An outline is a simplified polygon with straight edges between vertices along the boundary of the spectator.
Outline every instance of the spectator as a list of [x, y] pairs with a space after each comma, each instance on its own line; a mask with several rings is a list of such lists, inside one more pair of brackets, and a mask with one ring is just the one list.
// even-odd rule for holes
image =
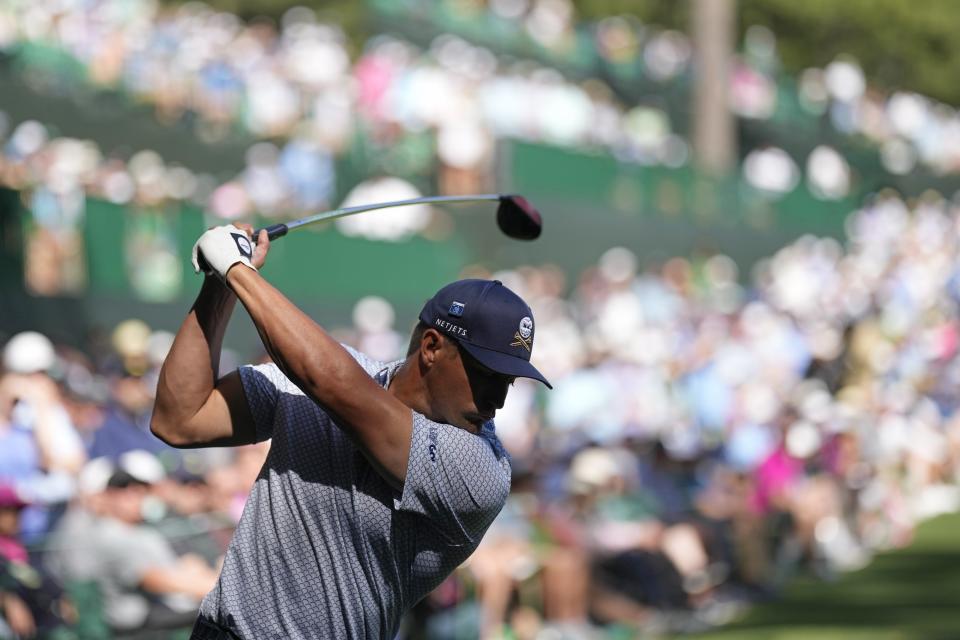
[[156, 474], [146, 466], [127, 459], [111, 472], [105, 483], [102, 460], [92, 461], [80, 500], [73, 505], [54, 534], [48, 561], [56, 574], [66, 581], [89, 581], [97, 584], [102, 597], [105, 617], [112, 630], [124, 637], [136, 637], [142, 632], [188, 626], [195, 619], [200, 600], [216, 579], [217, 572], [197, 556], [189, 555], [177, 556], [165, 538], [144, 523], [143, 514], [151, 483], [156, 480]]
[[10, 485], [0, 484], [0, 635], [29, 638], [60, 638], [67, 640], [78, 637], [70, 630], [70, 622], [76, 619], [76, 612], [60, 586], [53, 581], [45, 572], [31, 564], [26, 549], [19, 540], [19, 515], [27, 505]]
[[10, 339], [3, 349], [4, 372], [0, 376], [0, 481], [12, 483], [34, 503], [25, 513], [22, 522], [24, 539], [31, 540], [45, 533], [50, 525], [56, 508], [70, 498], [73, 490], [71, 476], [77, 472], [86, 459], [81, 442], [63, 405], [58, 387], [45, 372], [53, 366], [56, 358], [52, 343], [44, 335], [34, 332], [23, 332]]

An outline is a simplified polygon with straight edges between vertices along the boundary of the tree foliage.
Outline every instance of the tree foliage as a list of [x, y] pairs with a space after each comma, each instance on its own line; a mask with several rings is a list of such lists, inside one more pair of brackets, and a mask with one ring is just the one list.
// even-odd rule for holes
[[[849, 54], [859, 60], [872, 84], [888, 90], [913, 90], [952, 104], [960, 105], [960, 39], [955, 33], [960, 26], [960, 1], [948, 0], [738, 0], [739, 36], [751, 25], [768, 26], [777, 37], [779, 51], [785, 70], [794, 73], [811, 66], [824, 66], [840, 54]], [[367, 5], [363, 0], [316, 0], [306, 2], [294, 0], [206, 0], [218, 9], [234, 12], [246, 18], [267, 16], [277, 20], [288, 7], [307, 3], [323, 18], [340, 24], [356, 41], [368, 36]], [[594, 20], [611, 15], [633, 14], [646, 23], [687, 31], [690, 20], [691, 0], [573, 0], [579, 19]], [[479, 4], [485, 0], [471, 0]]]
[[[953, 0], [739, 0], [737, 4], [739, 36], [751, 25], [765, 25], [776, 35], [779, 53], [786, 71], [795, 73], [812, 66], [822, 67], [841, 54], [850, 54], [860, 62], [871, 84], [890, 91], [900, 89], [916, 91], [954, 105], [960, 104], [960, 38], [955, 34], [960, 26], [960, 3]], [[683, 30], [689, 26], [691, 0], [573, 0], [581, 17], [594, 20], [605, 15], [632, 13], [645, 22]]]
[[955, 81], [960, 75], [960, 39], [955, 35], [960, 22], [960, 3], [947, 0], [807, 0], [801, 3], [791, 0], [741, 0], [740, 25], [765, 24], [777, 35], [779, 51], [786, 68], [795, 71], [812, 65], [823, 66], [842, 52], [852, 55], [861, 63], [871, 83], [890, 90], [903, 89], [913, 90], [952, 104], [960, 104], [960, 85]]

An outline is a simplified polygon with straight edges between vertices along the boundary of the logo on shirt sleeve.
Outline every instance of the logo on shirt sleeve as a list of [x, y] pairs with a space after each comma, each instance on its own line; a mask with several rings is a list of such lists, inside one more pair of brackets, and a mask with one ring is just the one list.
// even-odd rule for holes
[[436, 426], [430, 426], [428, 432], [428, 439], [429, 443], [428, 448], [428, 452], [431, 462], [436, 462], [438, 435]]

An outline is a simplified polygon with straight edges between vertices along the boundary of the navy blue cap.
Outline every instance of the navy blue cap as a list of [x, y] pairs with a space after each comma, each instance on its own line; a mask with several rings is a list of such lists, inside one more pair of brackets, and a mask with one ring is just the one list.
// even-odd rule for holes
[[529, 362], [532, 352], [534, 336], [534, 323], [531, 308], [519, 297], [497, 280], [467, 279], [454, 282], [442, 288], [424, 306], [419, 317], [425, 324], [457, 340], [466, 351], [487, 368], [503, 375], [536, 379], [553, 388], [544, 376]]

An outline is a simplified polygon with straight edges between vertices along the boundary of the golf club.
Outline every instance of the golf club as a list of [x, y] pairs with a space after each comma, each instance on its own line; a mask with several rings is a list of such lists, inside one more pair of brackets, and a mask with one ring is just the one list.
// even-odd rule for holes
[[[490, 201], [499, 201], [496, 215], [497, 225], [506, 236], [520, 240], [532, 240], [538, 238], [542, 229], [542, 219], [538, 210], [522, 196], [511, 194], [481, 194], [461, 196], [430, 196], [404, 200], [347, 207], [320, 213], [289, 222], [273, 224], [265, 228], [271, 240], [282, 237], [292, 230], [310, 224], [379, 209], [430, 203], [452, 203]], [[261, 230], [259, 229], [254, 234], [255, 239]]]

